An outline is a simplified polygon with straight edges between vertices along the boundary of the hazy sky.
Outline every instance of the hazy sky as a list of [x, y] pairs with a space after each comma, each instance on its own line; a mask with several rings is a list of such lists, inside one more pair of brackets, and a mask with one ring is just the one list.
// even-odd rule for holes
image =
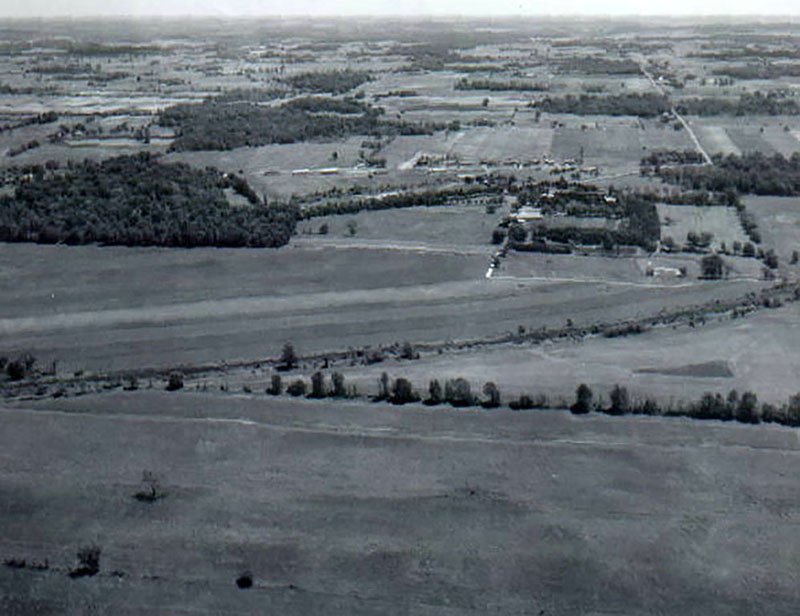
[[194, 15], [234, 16], [239, 15], [422, 15], [426, 14], [449, 15], [637, 15], [744, 15], [751, 14], [800, 16], [800, 0], [668, 0], [660, 2], [653, 0], [406, 0], [199, 0], [129, 0], [125, 1], [93, 0], [0, 0], [0, 17], [123, 15], [159, 15], [163, 16]]

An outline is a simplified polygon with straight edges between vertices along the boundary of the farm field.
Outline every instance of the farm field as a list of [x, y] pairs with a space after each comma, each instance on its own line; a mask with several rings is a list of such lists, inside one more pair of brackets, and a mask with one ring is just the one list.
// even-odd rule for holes
[[793, 251], [800, 250], [800, 199], [793, 197], [774, 197], [748, 196], [745, 200], [748, 211], [752, 212], [758, 223], [766, 242], [774, 248], [779, 257], [781, 265], [787, 273], [795, 272], [797, 265], [790, 264]]
[[[138, 392], [50, 402], [33, 410], [24, 404], [0, 410], [3, 490], [15, 505], [2, 508], [2, 554], [50, 564], [46, 571], [0, 567], [0, 603], [6, 613], [153, 613], [219, 610], [234, 614], [276, 610], [283, 614], [460, 614], [466, 611], [570, 614], [609, 613], [751, 614], [753, 610], [792, 615], [797, 605], [798, 487], [788, 469], [800, 448], [794, 430], [675, 419], [576, 417], [557, 411], [528, 413], [432, 410], [375, 405], [234, 399], [209, 395]], [[89, 543], [101, 548], [100, 571], [95, 577], [68, 578], [78, 548]], [[164, 498], [149, 504], [134, 500], [144, 466], [160, 478]], [[238, 590], [234, 581], [246, 571], [252, 576], [253, 588]]]
[[736, 211], [734, 207], [715, 206], [707, 207], [683, 205], [657, 204], [658, 212], [661, 225], [661, 233], [662, 241], [669, 236], [679, 245], [687, 244], [687, 235], [691, 232], [696, 234], [707, 233], [714, 234], [709, 247], [713, 250], [720, 251], [724, 242], [727, 249], [731, 250], [734, 242], [745, 243], [751, 241], [743, 230]]
[[[800, 262], [800, 197], [752, 196], [744, 191], [800, 195], [800, 103], [796, 85], [800, 25], [790, 19], [601, 19], [284, 17], [277, 19], [6, 19], [0, 49], [0, 616], [187, 614], [652, 616], [794, 616], [800, 612], [800, 433], [796, 427], [800, 400]], [[459, 410], [441, 404], [390, 404], [427, 397], [434, 378]], [[633, 412], [733, 418], [742, 423], [626, 414]], [[690, 233], [712, 235], [701, 251], [682, 251]], [[523, 394], [544, 410], [510, 411]], [[751, 259], [730, 253], [761, 235]], [[98, 571], [89, 566], [92, 545], [101, 550]], [[731, 203], [737, 207], [668, 205], [663, 203]]]
[[[745, 280], [723, 284], [698, 282], [688, 286], [613, 286], [601, 281], [579, 282], [560, 280], [487, 280], [488, 253], [455, 254], [400, 245], [395, 248], [375, 246], [341, 247], [299, 243], [277, 251], [201, 249], [196, 250], [69, 248], [70, 259], [63, 259], [65, 247], [2, 246], [5, 257], [12, 266], [5, 281], [0, 328], [8, 352], [28, 350], [45, 362], [56, 360], [66, 375], [75, 370], [112, 370], [276, 357], [283, 343], [291, 341], [305, 353], [393, 343], [400, 341], [430, 342], [501, 335], [521, 324], [530, 327], [562, 327], [567, 317], [585, 324], [657, 313], [660, 309], [742, 296], [763, 287], [763, 283]], [[113, 261], [95, 258], [100, 250], [116, 256]]]
[[694, 128], [698, 138], [703, 146], [710, 154], [737, 155], [747, 152], [760, 152], [768, 156], [778, 153], [788, 157], [795, 152], [800, 152], [800, 143], [792, 130], [797, 126], [796, 117], [759, 117], [753, 118], [706, 118], [692, 117], [689, 122]]
[[299, 234], [318, 232], [323, 225], [327, 225], [328, 233], [312, 240], [300, 237], [312, 244], [326, 240], [343, 238], [349, 241], [380, 240], [387, 242], [401, 241], [419, 245], [443, 248], [472, 247], [487, 255], [491, 252], [489, 240], [500, 216], [507, 212], [507, 208], [499, 207], [495, 213], [488, 215], [484, 204], [400, 208], [391, 210], [363, 211], [353, 215], [341, 215], [321, 216], [299, 223]]

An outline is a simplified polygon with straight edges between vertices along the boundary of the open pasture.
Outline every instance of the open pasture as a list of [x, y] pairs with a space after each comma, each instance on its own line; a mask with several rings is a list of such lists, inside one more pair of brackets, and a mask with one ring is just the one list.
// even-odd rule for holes
[[329, 229], [324, 239], [343, 238], [354, 241], [363, 240], [384, 240], [388, 243], [400, 241], [436, 247], [448, 247], [471, 246], [488, 254], [493, 249], [488, 245], [498, 218], [503, 213], [500, 208], [493, 214], [487, 214], [484, 205], [464, 205], [402, 208], [361, 212], [353, 215], [337, 215], [318, 217], [299, 223], [298, 230], [300, 234], [317, 232], [324, 224]]
[[603, 175], [623, 172], [638, 173], [639, 163], [642, 157], [654, 150], [679, 150], [692, 149], [691, 140], [685, 131], [677, 131], [660, 123], [631, 117], [617, 118], [588, 116], [580, 118], [580, 125], [570, 125], [556, 129], [553, 139], [553, 155], [558, 159], [572, 158], [577, 160], [583, 150], [584, 165], [599, 166]]
[[714, 234], [709, 248], [716, 251], [720, 250], [723, 242], [730, 251], [734, 242], [739, 242], [743, 244], [750, 241], [742, 228], [735, 208], [722, 206], [703, 206], [656, 204], [661, 224], [661, 240], [670, 237], [679, 245], [687, 244], [687, 235], [691, 232], [698, 234], [705, 232]]
[[768, 197], [751, 195], [743, 198], [748, 211], [755, 217], [764, 241], [764, 245], [774, 249], [778, 255], [782, 266], [789, 264], [793, 251], [800, 251], [800, 198], [794, 197]]
[[[800, 493], [792, 472], [799, 446], [793, 429], [692, 422], [685, 419], [574, 417], [564, 412], [455, 411], [345, 403], [233, 398], [208, 395], [140, 392], [50, 402], [34, 411], [24, 407], [1, 409], [4, 428], [0, 433], [4, 503], [0, 547], [4, 557], [49, 563], [49, 570], [0, 568], [0, 609], [10, 614], [214, 612], [304, 614], [376, 614], [551, 613], [569, 616], [588, 613], [741, 615], [764, 611], [781, 616], [794, 614], [798, 603], [797, 566]], [[91, 544], [102, 548], [99, 574], [70, 580], [78, 547]], [[134, 500], [144, 468], [159, 477], [165, 497], [151, 504]], [[248, 571], [253, 587], [239, 591], [234, 581]]]

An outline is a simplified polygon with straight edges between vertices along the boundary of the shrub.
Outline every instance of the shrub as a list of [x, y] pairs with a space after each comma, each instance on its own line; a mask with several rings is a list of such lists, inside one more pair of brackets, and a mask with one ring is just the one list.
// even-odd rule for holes
[[99, 572], [99, 566], [101, 550], [98, 546], [91, 545], [80, 548], [77, 553], [78, 565], [75, 569], [70, 572], [71, 577], [93, 576]]
[[184, 375], [180, 372], [176, 371], [169, 374], [167, 388], [166, 386], [167, 391], [176, 391], [182, 389], [184, 386]]
[[302, 396], [306, 394], [306, 383], [301, 379], [295, 379], [287, 388], [287, 393], [293, 396], [297, 397]]
[[247, 572], [239, 576], [236, 580], [236, 584], [239, 589], [247, 589], [252, 587], [253, 583], [252, 574]]
[[509, 407], [513, 410], [528, 410], [534, 408], [534, 403], [530, 396], [526, 394], [522, 394], [517, 400], [514, 400], [509, 403]]

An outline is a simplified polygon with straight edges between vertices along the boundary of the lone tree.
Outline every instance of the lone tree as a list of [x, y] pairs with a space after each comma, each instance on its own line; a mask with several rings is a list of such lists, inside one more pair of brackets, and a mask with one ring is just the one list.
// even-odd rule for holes
[[593, 392], [587, 385], [582, 383], [578, 387], [576, 391], [576, 402], [572, 405], [570, 410], [575, 414], [585, 414], [591, 411], [593, 396]]
[[297, 357], [293, 345], [289, 342], [284, 344], [281, 355], [279, 369], [286, 370], [291, 370], [297, 367]]

